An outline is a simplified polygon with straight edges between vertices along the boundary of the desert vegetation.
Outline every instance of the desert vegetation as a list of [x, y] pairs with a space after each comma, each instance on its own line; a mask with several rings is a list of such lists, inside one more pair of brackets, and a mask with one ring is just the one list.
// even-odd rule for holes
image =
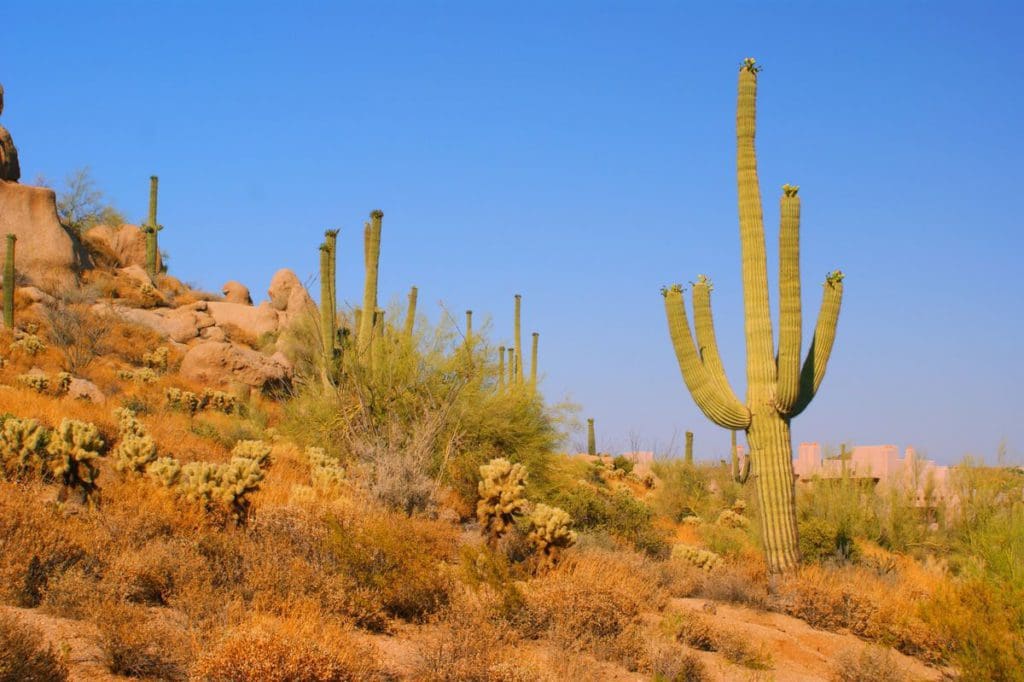
[[[587, 453], [565, 451], [579, 409], [547, 400], [541, 380], [538, 331], [522, 347], [530, 300], [511, 294], [512, 340], [496, 338], [472, 311], [432, 323], [418, 309], [418, 287], [389, 307], [378, 289], [387, 240], [383, 210], [373, 210], [364, 225], [363, 290], [359, 308], [339, 305], [338, 263], [356, 260], [339, 250], [338, 231], [327, 230], [318, 251], [320, 301], [314, 304], [292, 272], [279, 273], [265, 303], [253, 307], [249, 293], [226, 285], [222, 296], [201, 291], [169, 275], [157, 242], [158, 180], [151, 177], [148, 218], [142, 229], [98, 224], [113, 212], [79, 209], [99, 201], [81, 177], [76, 192], [87, 196], [61, 210], [64, 227], [89, 257], [69, 287], [17, 286], [23, 243], [7, 240], [0, 355], [0, 680], [63, 680], [85, 675], [160, 680], [299, 680], [814, 679], [1024, 680], [1024, 471], [965, 460], [952, 472], [953, 497], [921, 504], [914, 494], [875, 488], [852, 476], [794, 483], [789, 424], [816, 396], [836, 332], [843, 276], [828, 275], [817, 329], [801, 368], [798, 188], [786, 185], [781, 198], [781, 330], [776, 353], [769, 316], [764, 238], [753, 144], [757, 65], [749, 59], [740, 67], [737, 137], [748, 355], [748, 398], [733, 395], [718, 355], [710, 309], [711, 282], [701, 275], [692, 285], [695, 344], [678, 285], [664, 290], [671, 337], [685, 383], [705, 415], [731, 433], [731, 462], [699, 462], [688, 432], [684, 458], [647, 462], [599, 453], [595, 420], [587, 418]], [[740, 463], [735, 433], [744, 430], [752, 453]]]

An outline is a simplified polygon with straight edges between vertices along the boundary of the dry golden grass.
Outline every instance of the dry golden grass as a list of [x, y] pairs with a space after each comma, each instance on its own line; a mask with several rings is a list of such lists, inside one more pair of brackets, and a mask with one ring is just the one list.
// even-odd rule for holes
[[14, 615], [0, 612], [0, 680], [15, 682], [61, 682], [68, 678], [68, 669], [61, 657], [49, 646], [43, 644], [42, 632], [23, 623]]

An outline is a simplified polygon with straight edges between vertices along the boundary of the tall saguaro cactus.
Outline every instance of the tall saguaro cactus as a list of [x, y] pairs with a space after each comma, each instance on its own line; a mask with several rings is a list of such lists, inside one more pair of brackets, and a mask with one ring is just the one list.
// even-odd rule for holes
[[473, 335], [473, 311], [468, 309], [465, 312], [466, 325], [465, 330], [465, 343], [467, 348], [471, 348]]
[[588, 418], [587, 421], [588, 434], [587, 447], [587, 454], [593, 456], [597, 454], [595, 428], [594, 422], [595, 422], [594, 418]]
[[521, 295], [515, 293], [514, 321], [515, 366], [514, 383], [522, 383], [524, 378], [521, 327]]
[[499, 386], [503, 387], [505, 383], [505, 354], [506, 350], [505, 346], [499, 346], [498, 351], [499, 368], [498, 375], [498, 382]]
[[693, 451], [694, 434], [690, 431], [685, 431], [685, 464], [692, 466], [694, 462]]
[[327, 245], [329, 254], [329, 270], [328, 275], [330, 307], [330, 327], [331, 331], [332, 345], [336, 345], [336, 336], [338, 328], [337, 306], [337, 278], [336, 274], [337, 262], [337, 238], [340, 230], [325, 230], [325, 244]]
[[157, 233], [164, 228], [157, 221], [158, 185], [158, 176], [150, 176], [149, 209], [147, 223], [143, 228], [146, 238], [146, 269], [151, 278], [155, 278], [159, 274], [158, 259], [159, 254]]
[[536, 388], [537, 384], [538, 368], [538, 356], [539, 332], [532, 332], [532, 339], [531, 361], [530, 378], [530, 383], [533, 388]]
[[373, 210], [370, 215], [370, 221], [365, 224], [364, 231], [365, 280], [364, 287], [363, 312], [358, 337], [358, 346], [360, 355], [364, 356], [369, 350], [374, 329], [374, 313], [377, 309], [378, 273], [381, 243], [381, 230], [383, 214], [382, 210]]
[[663, 290], [669, 329], [684, 382], [704, 415], [725, 429], [745, 429], [762, 512], [762, 533], [768, 564], [773, 572], [786, 571], [799, 563], [790, 421], [807, 407], [820, 387], [833, 344], [843, 289], [841, 271], [827, 275], [820, 313], [808, 354], [801, 367], [801, 322], [799, 255], [800, 202], [796, 187], [785, 185], [780, 203], [780, 329], [778, 354], [774, 347], [767, 281], [767, 258], [755, 152], [756, 89], [759, 70], [753, 59], [745, 60], [739, 72], [737, 110], [737, 172], [747, 358], [747, 403], [741, 402], [730, 387], [721, 362], [714, 331], [710, 303], [711, 283], [702, 275], [692, 287], [696, 345], [689, 326], [681, 284]]
[[333, 358], [335, 334], [334, 320], [335, 310], [333, 306], [331, 278], [331, 247], [325, 242], [320, 245], [320, 315], [321, 337], [325, 357], [329, 363]]
[[14, 297], [16, 276], [15, 267], [15, 244], [17, 240], [16, 234], [11, 233], [6, 234], [6, 248], [3, 281], [3, 317], [5, 326], [9, 329], [13, 329], [14, 323]]
[[408, 295], [408, 305], [403, 332], [406, 339], [411, 341], [413, 336], [418, 298], [418, 287], [412, 286]]

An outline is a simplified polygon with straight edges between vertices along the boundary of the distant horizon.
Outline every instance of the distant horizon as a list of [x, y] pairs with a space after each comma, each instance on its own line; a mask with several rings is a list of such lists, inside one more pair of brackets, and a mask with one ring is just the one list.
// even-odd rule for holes
[[419, 287], [421, 309], [435, 323], [447, 310], [492, 318], [496, 341], [510, 340], [513, 294], [523, 293], [524, 336], [539, 330], [542, 389], [550, 402], [580, 403], [579, 421], [595, 417], [599, 448], [622, 452], [634, 442], [656, 452], [691, 429], [698, 453], [728, 453], [729, 435], [702, 416], [683, 385], [668, 337], [659, 287], [711, 274], [717, 331], [730, 381], [740, 396], [746, 389], [735, 172], [734, 112], [736, 68], [749, 55], [765, 66], [759, 90], [757, 139], [772, 305], [777, 310], [777, 201], [782, 183], [801, 185], [804, 353], [817, 315], [822, 277], [839, 266], [848, 276], [835, 350], [818, 398], [792, 425], [794, 454], [801, 443], [912, 443], [923, 456], [948, 465], [970, 454], [992, 464], [1002, 447], [1011, 463], [1024, 462], [1024, 368], [1018, 354], [1024, 331], [1017, 169], [1024, 147], [1017, 120], [1024, 96], [1013, 68], [1024, 12], [1010, 3], [849, 6], [791, 3], [785, 10], [749, 3], [710, 8], [668, 2], [527, 4], [514, 8], [393, 2], [371, 7], [320, 3], [106, 4], [87, 6], [59, 0], [47, 14], [24, 4], [7, 9], [11, 33], [0, 47], [6, 106], [0, 120], [19, 149], [24, 184], [43, 174], [57, 189], [72, 170], [90, 165], [99, 189], [133, 221], [145, 215], [149, 175], [160, 175], [161, 243], [170, 255], [170, 274], [216, 292], [228, 280], [242, 281], [261, 300], [275, 270], [288, 267], [310, 283], [324, 229], [339, 228], [339, 300], [351, 304], [361, 295], [361, 224], [372, 208], [384, 209], [381, 284], [383, 301], [402, 301], [411, 284]]

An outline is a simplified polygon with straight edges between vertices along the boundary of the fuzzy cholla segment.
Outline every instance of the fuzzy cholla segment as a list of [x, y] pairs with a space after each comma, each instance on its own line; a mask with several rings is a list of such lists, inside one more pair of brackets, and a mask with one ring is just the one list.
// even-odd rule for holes
[[513, 464], [503, 458], [496, 458], [480, 467], [481, 480], [478, 485], [479, 501], [477, 505], [477, 516], [484, 534], [494, 542], [501, 537], [512, 524], [514, 517], [523, 513], [527, 504], [524, 494], [527, 475], [526, 469], [520, 464]]
[[20, 419], [11, 417], [3, 421], [0, 431], [0, 477], [9, 480], [20, 480], [32, 474], [46, 475], [46, 430], [36, 419]]
[[182, 468], [180, 462], [172, 457], [160, 457], [153, 462], [145, 469], [148, 476], [164, 486], [170, 488], [175, 486], [178, 482], [180, 478]]
[[157, 459], [157, 447], [155, 442], [147, 433], [143, 425], [137, 420], [134, 412], [129, 409], [119, 409], [114, 411], [118, 420], [120, 439], [114, 450], [114, 464], [117, 471], [143, 473], [151, 463]]
[[328, 455], [322, 447], [307, 447], [305, 451], [310, 467], [310, 475], [314, 485], [327, 486], [339, 484], [345, 482], [345, 472], [338, 460]]
[[718, 525], [730, 528], [741, 529], [745, 529], [749, 527], [749, 520], [735, 511], [727, 509], [721, 512], [717, 520]]
[[265, 475], [257, 461], [240, 457], [236, 457], [228, 464], [201, 462], [192, 462], [181, 467], [177, 485], [179, 492], [189, 499], [199, 503], [209, 511], [217, 507], [225, 507], [239, 524], [247, 520], [250, 503], [248, 495], [258, 490]]
[[711, 572], [722, 565], [723, 561], [719, 555], [713, 552], [684, 544], [676, 544], [673, 548], [672, 553], [672, 557], [683, 561], [707, 572]]
[[87, 498], [96, 488], [96, 479], [99, 473], [96, 462], [101, 455], [104, 443], [96, 426], [75, 420], [63, 419], [58, 427], [53, 433], [47, 447], [47, 451], [52, 458], [52, 472], [69, 488], [81, 490], [83, 499]]
[[255, 461], [260, 467], [269, 463], [271, 451], [271, 446], [263, 441], [259, 440], [243, 440], [237, 442], [231, 452], [233, 462], [236, 459], [245, 459]]
[[529, 521], [530, 528], [528, 538], [538, 551], [544, 563], [550, 566], [556, 563], [558, 555], [562, 549], [570, 547], [576, 543], [577, 535], [571, 528], [572, 520], [568, 513], [561, 509], [543, 504], [537, 504], [530, 516]]

